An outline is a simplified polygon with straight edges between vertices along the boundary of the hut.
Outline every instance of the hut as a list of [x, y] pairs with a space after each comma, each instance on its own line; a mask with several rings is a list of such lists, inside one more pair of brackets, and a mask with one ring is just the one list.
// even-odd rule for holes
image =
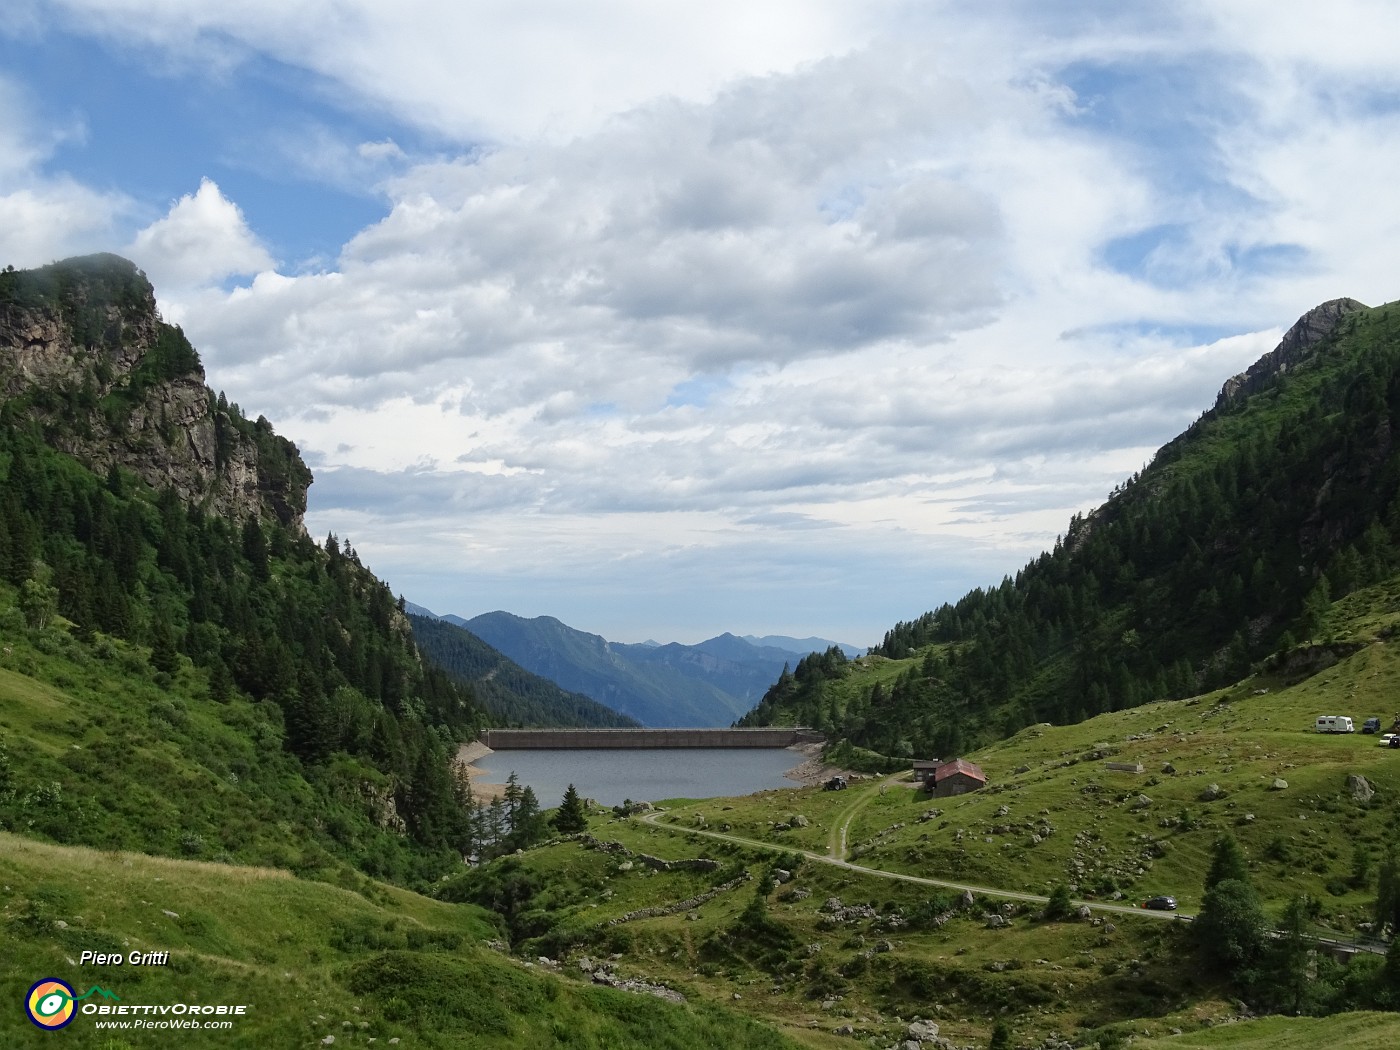
[[939, 764], [934, 773], [932, 780], [925, 782], [925, 787], [938, 797], [948, 797], [979, 790], [986, 786], [986, 776], [980, 766], [967, 760], [958, 758]]

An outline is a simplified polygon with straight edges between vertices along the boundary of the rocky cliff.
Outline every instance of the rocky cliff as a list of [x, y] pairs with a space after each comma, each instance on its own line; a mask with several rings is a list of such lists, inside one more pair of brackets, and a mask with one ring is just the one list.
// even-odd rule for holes
[[1365, 304], [1350, 298], [1341, 298], [1325, 302], [1304, 314], [1285, 334], [1277, 348], [1262, 357], [1247, 370], [1225, 382], [1213, 409], [1220, 411], [1262, 389], [1273, 377], [1287, 372], [1307, 358], [1315, 346], [1332, 333], [1348, 314], [1369, 309]]
[[207, 387], [198, 355], [179, 329], [160, 320], [151, 284], [133, 264], [114, 255], [97, 255], [63, 261], [37, 270], [0, 272], [0, 419], [6, 426], [27, 419], [44, 428], [46, 440], [103, 473], [115, 466], [130, 471], [155, 488], [172, 487], [183, 500], [217, 514], [240, 520], [252, 515], [301, 529], [311, 475], [292, 443], [275, 435], [265, 419], [250, 421]]

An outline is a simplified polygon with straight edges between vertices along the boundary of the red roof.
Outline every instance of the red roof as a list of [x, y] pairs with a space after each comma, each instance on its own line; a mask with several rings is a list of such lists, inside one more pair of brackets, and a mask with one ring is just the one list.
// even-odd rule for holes
[[955, 759], [938, 765], [934, 775], [935, 782], [959, 773], [965, 774], [985, 783], [986, 777], [981, 768], [976, 764], [964, 759]]

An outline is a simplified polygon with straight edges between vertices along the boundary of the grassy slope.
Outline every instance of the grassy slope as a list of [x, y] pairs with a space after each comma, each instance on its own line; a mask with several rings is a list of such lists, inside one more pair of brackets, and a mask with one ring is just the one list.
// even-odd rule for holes
[[[931, 800], [906, 786], [828, 794], [814, 789], [778, 790], [743, 798], [672, 802], [666, 808], [676, 829], [596, 819], [594, 833], [660, 857], [707, 855], [761, 873], [775, 856], [680, 834], [679, 827], [703, 827], [822, 853], [846, 816], [852, 816], [850, 841], [861, 863], [895, 871], [1043, 893], [1058, 881], [1074, 881], [1079, 896], [1136, 900], [1157, 892], [1175, 893], [1188, 913], [1197, 907], [1212, 842], [1225, 830], [1240, 839], [1271, 915], [1295, 894], [1306, 892], [1322, 901], [1316, 932], [1358, 937], [1374, 897], [1374, 870], [1400, 802], [1400, 753], [1378, 747], [1374, 736], [1320, 736], [1310, 728], [1320, 712], [1391, 718], [1400, 681], [1400, 655], [1388, 634], [1400, 621], [1400, 584], [1393, 581], [1338, 602], [1325, 629], [1343, 658], [1316, 674], [1263, 675], [1207, 696], [1108, 714], [1074, 727], [1035, 726], [972, 755], [990, 774], [991, 791], [949, 800]], [[842, 1023], [888, 1040], [914, 1015], [933, 1016], [956, 1042], [985, 1040], [993, 1016], [1005, 1010], [1022, 1044], [1033, 1045], [1047, 1034], [1105, 1028], [1151, 1034], [1153, 1047], [1212, 1046], [1228, 1037], [1200, 1025], [1234, 1017], [1228, 993], [1192, 972], [1183, 925], [1111, 914], [1115, 928], [1037, 922], [1022, 908], [1005, 931], [984, 928], [986, 905], [934, 932], [892, 926], [878, 918], [833, 926], [821, 913], [827, 897], [874, 905], [881, 916], [915, 913], [932, 891], [804, 861], [794, 883], [768, 894], [770, 913], [789, 927], [796, 945], [779, 962], [757, 950], [718, 948], [754, 895], [750, 882], [685, 914], [605, 926], [633, 909], [686, 898], [706, 881], [701, 875], [651, 872], [573, 844], [554, 844], [532, 854], [529, 864], [553, 882], [588, 889], [560, 912], [562, 931], [542, 943], [552, 951], [624, 951], [624, 967], [778, 1023], [809, 1046], [841, 1045], [831, 1033]], [[1383, 1015], [1333, 1017], [1342, 1046], [1362, 1048], [1400, 1042], [1400, 1017]], [[1281, 1025], [1292, 1045], [1306, 1046], [1312, 1023], [1271, 1021], [1222, 1029], [1265, 1045]], [[1377, 792], [1371, 803], [1356, 803], [1345, 790], [1349, 774], [1365, 775]], [[1373, 855], [1372, 871], [1358, 886], [1350, 882], [1358, 843]], [[1142, 775], [1108, 771], [1105, 760], [1142, 762]], [[807, 828], [777, 829], [796, 813], [808, 818]], [[1214, 803], [1200, 799], [1210, 783], [1226, 792]], [[893, 948], [865, 957], [880, 940]]]
[[[0, 1042], [7, 1047], [50, 1046], [56, 1037], [32, 1027], [17, 1008], [27, 987], [43, 976], [67, 979], [80, 994], [96, 983], [131, 1003], [247, 1003], [251, 1009], [230, 1033], [133, 1032], [112, 1038], [81, 1016], [64, 1032], [69, 1045], [123, 1048], [173, 1045], [268, 1048], [311, 1046], [334, 1034], [338, 1046], [362, 1046], [400, 1036], [405, 1046], [507, 1048], [553, 1045], [603, 1049], [714, 1046], [778, 1050], [790, 1044], [774, 1032], [705, 1005], [679, 1006], [534, 971], [482, 945], [496, 930], [478, 908], [443, 903], [379, 884], [364, 884], [358, 893], [264, 869], [181, 861], [44, 844], [0, 833], [0, 992], [9, 1005], [0, 1017]], [[159, 968], [74, 966], [82, 951], [169, 950], [170, 964]]]
[[[985, 905], [935, 931], [889, 925], [890, 915], [916, 913], [931, 891], [806, 861], [794, 882], [767, 895], [769, 913], [787, 928], [791, 943], [774, 950], [735, 931], [758, 883], [754, 879], [684, 914], [606, 925], [636, 909], [683, 900], [709, 889], [718, 875], [653, 871], [568, 841], [547, 844], [516, 860], [537, 876], [557, 927], [545, 940], [516, 947], [561, 956], [621, 954], [619, 973], [667, 982], [699, 1005], [682, 1009], [521, 968], [479, 945], [487, 929], [480, 913], [391, 890], [342, 870], [345, 887], [301, 881], [276, 872], [43, 845], [7, 836], [0, 840], [0, 900], [7, 939], [0, 943], [0, 978], [17, 998], [38, 976], [75, 974], [67, 959], [83, 949], [171, 949], [180, 961], [165, 970], [118, 974], [142, 997], [246, 1000], [260, 1011], [219, 1046], [301, 1046], [336, 1033], [338, 1045], [401, 1034], [424, 1046], [783, 1045], [770, 1029], [743, 1026], [745, 1013], [814, 1048], [851, 1045], [835, 1028], [893, 1040], [912, 1016], [933, 1016], [958, 1043], [981, 1043], [1003, 1009], [1022, 1043], [1110, 1026], [1166, 1040], [1175, 1027], [1198, 1039], [1225, 1038], [1199, 1026], [1234, 1013], [1223, 992], [1182, 967], [1183, 933], [1177, 924], [1113, 916], [1117, 928], [1039, 923], [1023, 909], [1003, 931], [984, 928]], [[1085, 861], [1080, 893], [1109, 892], [1108, 879], [1130, 898], [1171, 891], [1194, 908], [1210, 842], [1226, 828], [1240, 837], [1271, 910], [1303, 890], [1325, 901], [1322, 921], [1346, 934], [1364, 917], [1374, 887], [1347, 887], [1356, 841], [1378, 854], [1400, 793], [1400, 758], [1365, 736], [1323, 737], [1309, 731], [1319, 712], [1390, 716], [1400, 668], [1388, 631], [1400, 621], [1400, 586], [1391, 583], [1337, 604], [1327, 631], [1357, 649], [1330, 668], [1296, 682], [1275, 674], [1208, 696], [1106, 715], [1075, 727], [1036, 726], [972, 755], [992, 776], [992, 791], [952, 800], [927, 800], [904, 786], [870, 794], [797, 789], [671, 805], [671, 818], [821, 852], [852, 810], [851, 841], [863, 864], [1041, 892]], [[0, 718], [17, 769], [38, 761], [72, 773], [74, 744], [101, 757], [85, 775], [115, 777], [132, 801], [112, 806], [128, 822], [146, 805], [172, 829], [210, 805], [218, 772], [241, 756], [236, 713], [188, 696], [180, 733], [169, 723], [171, 695], [123, 678], [121, 697], [99, 668], [16, 644], [0, 674]], [[668, 859], [706, 855], [760, 875], [772, 856], [598, 815], [594, 833]], [[1360, 1050], [1400, 1036], [1400, 1018], [1331, 1019]], [[820, 909], [830, 896], [874, 906], [880, 917], [833, 925]], [[1148, 768], [1142, 776], [1112, 773], [1086, 755], [1101, 745]], [[1343, 789], [1348, 773], [1364, 773], [1378, 790], [1369, 806], [1352, 802]], [[125, 766], [97, 744], [127, 737], [133, 752]], [[269, 848], [287, 848], [295, 829], [268, 824]], [[158, 1045], [169, 1033], [153, 1033], [112, 1047]], [[1198, 800], [1209, 782], [1228, 792], [1214, 804]], [[16, 1046], [48, 1037], [19, 1027]], [[1048, 822], [1054, 832], [1034, 846], [1029, 836]], [[809, 826], [778, 831], [795, 813]], [[1277, 775], [1289, 781], [1286, 791], [1267, 790]], [[54, 686], [19, 673], [42, 670]], [[154, 721], [127, 724], [137, 710]], [[87, 819], [112, 820], [99, 806]]]

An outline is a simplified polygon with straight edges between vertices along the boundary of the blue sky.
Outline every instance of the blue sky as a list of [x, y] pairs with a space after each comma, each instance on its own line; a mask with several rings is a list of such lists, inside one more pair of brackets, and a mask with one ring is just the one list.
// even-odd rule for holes
[[312, 0], [16, 0], [0, 30], [0, 262], [26, 267], [97, 249], [126, 253], [151, 275], [162, 308], [199, 346], [212, 385], [295, 440], [317, 474], [307, 526], [343, 535], [398, 592], [439, 612], [547, 614], [618, 640], [698, 640], [721, 632], [817, 634], [868, 645], [892, 625], [1016, 570], [1190, 422], [1305, 309], [1344, 294], [1375, 304], [1397, 297], [1400, 205], [1392, 185], [1400, 160], [1400, 28], [1382, 0], [1351, 0], [1300, 14], [1255, 0], [1174, 4], [801, 2], [691, 4]]

